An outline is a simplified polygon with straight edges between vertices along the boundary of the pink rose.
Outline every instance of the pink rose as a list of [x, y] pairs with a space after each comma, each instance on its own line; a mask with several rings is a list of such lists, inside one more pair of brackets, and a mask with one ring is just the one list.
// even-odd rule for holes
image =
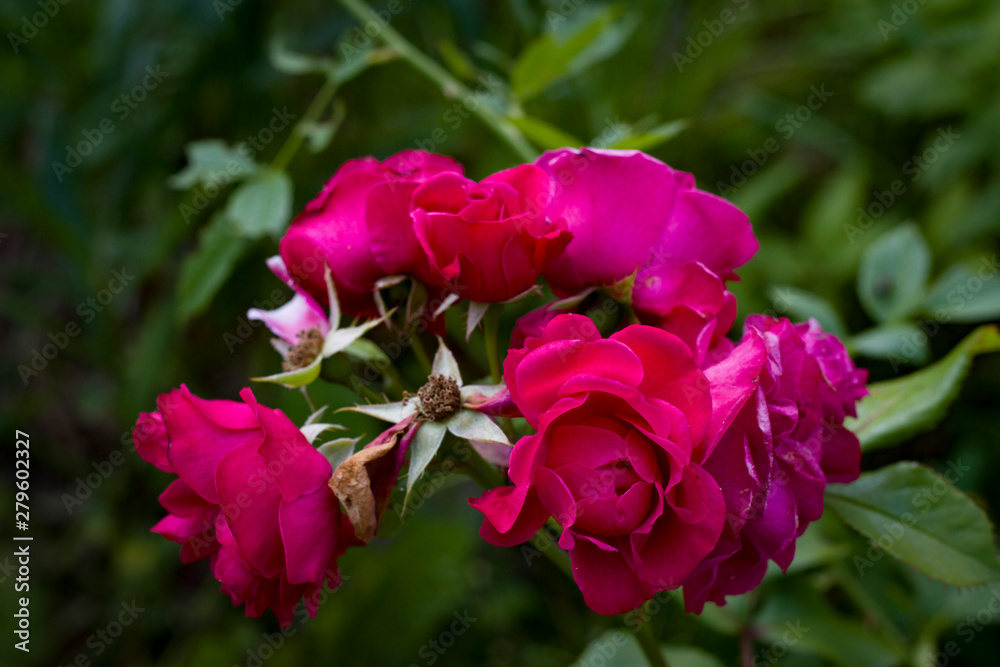
[[549, 151], [535, 162], [552, 177], [556, 190], [548, 209], [548, 217], [563, 222], [574, 238], [544, 274], [557, 296], [569, 296], [591, 287], [609, 286], [637, 273], [632, 294], [634, 307], [642, 322], [658, 326], [678, 335], [691, 347], [700, 363], [710, 345], [720, 340], [735, 320], [735, 299], [726, 291], [725, 281], [738, 279], [733, 270], [748, 261], [758, 246], [746, 215], [723, 199], [695, 188], [694, 178], [640, 152], [583, 148]]
[[411, 196], [418, 185], [435, 175], [443, 173], [462, 174], [462, 166], [450, 158], [408, 149], [381, 162], [371, 158], [351, 160], [340, 167], [321, 192], [291, 224], [280, 244], [280, 253], [289, 272], [302, 289], [323, 305], [328, 300], [324, 273], [324, 262], [330, 266], [343, 312], [353, 316], [373, 317], [377, 313], [372, 295], [376, 281], [390, 275], [407, 274], [427, 282], [430, 276], [426, 257], [414, 233], [410, 212]]
[[823, 332], [815, 321], [794, 325], [787, 320], [755, 315], [747, 319], [743, 340], [728, 356], [705, 372], [713, 384], [714, 400], [726, 378], [746, 387], [746, 378], [754, 377], [757, 387], [752, 392], [740, 391], [738, 400], [730, 402], [723, 435], [704, 465], [721, 482], [728, 520], [717, 546], [684, 584], [686, 609], [699, 613], [707, 599], [725, 605], [725, 596], [746, 592], [759, 584], [771, 559], [785, 571], [794, 557], [795, 541], [823, 513], [823, 495], [827, 482], [850, 482], [859, 476], [861, 453], [857, 438], [842, 425], [846, 415], [854, 416], [856, 402], [867, 393], [864, 385], [868, 373], [854, 366], [841, 342], [833, 335]]
[[718, 484], [699, 464], [713, 413], [708, 381], [695, 364], [686, 345], [675, 336], [654, 327], [632, 325], [604, 340], [591, 320], [580, 315], [560, 315], [547, 324], [539, 337], [527, 339], [524, 349], [510, 351], [503, 372], [514, 403], [538, 433], [519, 439], [511, 453], [509, 475], [514, 485], [491, 490], [470, 503], [485, 515], [480, 535], [495, 545], [508, 546], [528, 540], [551, 515], [564, 527], [558, 545], [569, 550], [575, 579], [589, 607], [609, 616], [634, 609], [657, 592], [676, 587], [715, 546], [725, 518], [725, 505]]
[[140, 415], [134, 435], [137, 451], [146, 461], [178, 476], [159, 498], [168, 513], [152, 530], [182, 545], [181, 558], [185, 563], [211, 556], [212, 571], [236, 604], [245, 604], [247, 616], [259, 616], [269, 607], [286, 627], [304, 596], [309, 614], [315, 615], [318, 595], [325, 581], [332, 587], [340, 584], [336, 558], [354, 542], [352, 526], [341, 516], [340, 505], [328, 484], [333, 472], [327, 459], [311, 446], [302, 433], [283, 413], [258, 404], [249, 388], [240, 392], [244, 402], [199, 399], [184, 386], [158, 397], [158, 412]]
[[438, 284], [467, 299], [479, 302], [500, 302], [514, 297], [531, 287], [571, 239], [562, 222], [552, 223], [544, 217], [550, 196], [550, 182], [545, 172], [533, 165], [522, 165], [490, 176], [478, 183], [465, 178], [458, 173], [443, 173], [429, 179], [413, 192], [413, 214], [415, 233], [427, 255]]
[[551, 302], [520, 317], [516, 322], [511, 335], [510, 349], [516, 349], [524, 347], [527, 339], [539, 337], [549, 322], [559, 315], [572, 313], [572, 309], [564, 308], [554, 309]]

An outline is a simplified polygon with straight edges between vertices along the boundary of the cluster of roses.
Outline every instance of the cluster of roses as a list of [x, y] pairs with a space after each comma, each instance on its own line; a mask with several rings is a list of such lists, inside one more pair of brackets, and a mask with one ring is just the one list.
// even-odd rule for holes
[[[724, 605], [725, 596], [748, 591], [761, 581], [769, 559], [787, 569], [799, 535], [822, 514], [825, 484], [850, 481], [859, 475], [860, 444], [842, 424], [865, 392], [866, 372], [855, 368], [839, 340], [810, 323], [750, 315], [738, 344], [725, 338], [736, 317], [736, 301], [725, 285], [758, 248], [747, 217], [727, 201], [694, 188], [693, 178], [639, 152], [565, 148], [474, 183], [450, 158], [410, 150], [380, 162], [370, 158], [347, 162], [290, 226], [270, 267], [296, 291], [295, 298], [277, 311], [252, 313], [280, 337], [287, 370], [314, 361], [318, 347], [340, 316], [325, 318], [335, 299], [352, 316], [386, 315], [379, 290], [406, 277], [427, 291], [424, 316], [430, 324], [450, 305], [467, 298], [470, 315], [485, 304], [518, 300], [534, 291], [541, 276], [559, 299], [520, 319], [502, 370], [506, 387], [490, 403], [491, 413], [523, 417], [534, 431], [513, 444], [506, 467], [512, 485], [491, 489], [470, 503], [484, 515], [481, 535], [494, 545], [516, 545], [529, 539], [551, 516], [562, 528], [558, 546], [569, 551], [575, 580], [592, 610], [609, 615], [632, 610], [658, 592], [683, 586], [687, 610], [699, 612], [708, 599]], [[252, 616], [270, 607], [286, 625], [303, 597], [311, 614], [323, 584], [338, 585], [337, 557], [373, 536], [331, 481], [348, 463], [334, 467], [285, 415], [258, 404], [247, 388], [240, 402], [199, 400], [184, 387], [159, 397], [158, 412], [141, 415], [135, 433], [136, 448], [147, 461], [178, 476], [160, 498], [169, 515], [153, 529], [181, 545], [184, 562], [209, 557], [224, 590]], [[352, 457], [349, 463], [364, 470], [376, 517], [384, 508], [422, 416], [411, 414]], [[592, 320], [575, 312], [588, 294], [602, 289], [622, 301], [633, 322], [604, 339]]]

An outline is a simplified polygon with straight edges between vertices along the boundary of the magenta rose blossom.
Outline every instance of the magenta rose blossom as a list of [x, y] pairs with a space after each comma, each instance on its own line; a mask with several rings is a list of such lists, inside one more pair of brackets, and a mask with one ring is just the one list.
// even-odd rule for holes
[[809, 524], [823, 514], [823, 493], [828, 482], [849, 482], [859, 477], [861, 453], [857, 437], [843, 426], [845, 415], [856, 416], [855, 405], [866, 393], [867, 371], [855, 368], [840, 340], [822, 331], [815, 321], [794, 325], [787, 320], [756, 315], [748, 317], [742, 342], [724, 359], [705, 371], [713, 385], [713, 393], [735, 378], [742, 386], [749, 375], [758, 378], [757, 387], [730, 404], [724, 433], [704, 465], [719, 481], [726, 499], [727, 523], [717, 546], [683, 585], [687, 610], [699, 613], [708, 599], [724, 605], [726, 595], [744, 593], [759, 584], [771, 559], [785, 571], [794, 557], [795, 542]]
[[758, 247], [747, 216], [726, 200], [695, 188], [694, 178], [640, 152], [582, 148], [546, 152], [536, 162], [554, 181], [556, 190], [548, 209], [549, 219], [563, 222], [574, 238], [544, 274], [557, 296], [566, 297], [592, 287], [610, 286], [637, 273], [632, 295], [634, 307], [642, 323], [658, 326], [678, 335], [692, 348], [699, 364], [710, 346], [722, 338], [735, 321], [736, 301], [725, 287], [725, 281], [738, 279], [734, 270], [750, 259]]
[[604, 340], [591, 320], [580, 315], [560, 315], [546, 325], [539, 337], [527, 339], [524, 349], [510, 351], [503, 367], [513, 402], [538, 433], [519, 439], [510, 455], [509, 476], [514, 485], [493, 489], [470, 503], [485, 515], [480, 535], [495, 545], [508, 546], [528, 540], [551, 515], [564, 528], [558, 544], [569, 551], [575, 579], [589, 607], [607, 616], [632, 610], [659, 591], [676, 587], [715, 546], [726, 516], [720, 485], [699, 465], [713, 414], [707, 378], [694, 362], [687, 346], [677, 337], [654, 327], [632, 325]]
[[291, 224], [280, 244], [280, 253], [291, 276], [305, 291], [322, 304], [327, 302], [327, 289], [324, 274], [324, 262], [330, 266], [343, 312], [355, 316], [375, 316], [377, 312], [372, 295], [376, 281], [390, 275], [407, 274], [427, 282], [429, 276], [426, 257], [414, 234], [410, 211], [411, 196], [418, 185], [439, 173], [463, 173], [462, 166], [450, 158], [421, 151], [407, 150], [380, 162], [372, 158], [353, 159], [341, 166], [319, 194]]
[[546, 219], [545, 213], [551, 194], [551, 184], [545, 172], [533, 165], [522, 165], [495, 174], [478, 183], [465, 178], [460, 173], [443, 173], [429, 179], [414, 191], [412, 213], [416, 235], [427, 255], [438, 284], [466, 299], [479, 302], [498, 302], [507, 300], [530, 288], [571, 239], [562, 221], [553, 223]]
[[342, 517], [340, 506], [328, 484], [333, 473], [329, 461], [310, 445], [302, 433], [283, 413], [258, 404], [249, 388], [240, 392], [244, 402], [199, 399], [184, 386], [158, 397], [158, 412], [140, 415], [134, 435], [137, 452], [152, 465], [178, 476], [159, 498], [168, 513], [152, 530], [182, 545], [181, 558], [185, 563], [211, 556], [212, 571], [235, 604], [245, 604], [247, 616], [258, 616], [270, 608], [284, 627], [289, 625], [303, 596], [309, 613], [314, 616], [324, 581], [333, 587], [339, 584], [337, 557], [354, 542], [352, 526]]

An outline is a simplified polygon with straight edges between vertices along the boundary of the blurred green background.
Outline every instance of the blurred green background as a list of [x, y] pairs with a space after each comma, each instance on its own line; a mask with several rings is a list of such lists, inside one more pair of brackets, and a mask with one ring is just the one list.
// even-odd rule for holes
[[[344, 557], [346, 583], [274, 650], [274, 618], [247, 619], [219, 592], [205, 562], [181, 567], [176, 546], [147, 531], [162, 513], [155, 499], [170, 479], [135, 456], [129, 437], [138, 411], [153, 409], [156, 395], [185, 381], [201, 397], [234, 398], [249, 377], [278, 369], [265, 332], [245, 324], [245, 312], [285, 293], [264, 266], [290, 213], [299, 211], [344, 160], [420, 147], [453, 156], [477, 179], [523, 160], [457, 98], [355, 30], [359, 23], [335, 2], [177, 1], [150, 3], [50, 1], [3, 4], [0, 206], [3, 458], [0, 566], [3, 665], [236, 665], [560, 665], [570, 663], [614, 622], [588, 613], [575, 589], [547, 561], [482, 543], [469, 482], [440, 489], [398, 534]], [[397, 30], [527, 137], [535, 151], [566, 143], [643, 148], [740, 205], [750, 216], [762, 247], [736, 287], [742, 313], [772, 312], [798, 319], [812, 315], [843, 335], [874, 379], [893, 378], [940, 357], [977, 323], [1000, 318], [1000, 280], [995, 280], [1000, 213], [1000, 4], [986, 0], [878, 2], [602, 2], [598, 0], [400, 0], [374, 4]], [[791, 575], [769, 578], [760, 589], [696, 620], [666, 600], [651, 621], [663, 641], [709, 648], [725, 665], [994, 665], [1000, 650], [995, 614], [981, 614], [994, 590], [951, 591], [885, 556], [860, 576], [851, 557], [869, 546], [829, 515], [805, 537]], [[956, 483], [994, 513], [1000, 505], [1000, 449], [996, 445], [1000, 354], [978, 359], [957, 403], [935, 431], [865, 458], [866, 469], [908, 457], [942, 468], [958, 460], [972, 469]], [[31, 655], [11, 649], [14, 428], [32, 436]], [[289, 178], [254, 175], [274, 210], [224, 225], [233, 187], [202, 182], [224, 145], [199, 143], [201, 163], [188, 171], [187, 144], [214, 138], [233, 146], [253, 136], [257, 163], [283, 166]], [[295, 155], [281, 149], [296, 131], [275, 117], [304, 118], [328, 72], [339, 84], [331, 108], [320, 108]], [[308, 412], [299, 395], [273, 387], [254, 387], [260, 399], [302, 421]], [[144, 610], [111, 642], [100, 637], [132, 602]], [[477, 620], [442, 653], [455, 613]], [[811, 629], [791, 647], [774, 641], [795, 620]], [[354, 396], [329, 387], [314, 396], [318, 403], [344, 404]], [[376, 424], [358, 419], [345, 422], [371, 436]], [[689, 652], [674, 664], [715, 664]], [[61, 347], [51, 360], [36, 356], [49, 344]]]

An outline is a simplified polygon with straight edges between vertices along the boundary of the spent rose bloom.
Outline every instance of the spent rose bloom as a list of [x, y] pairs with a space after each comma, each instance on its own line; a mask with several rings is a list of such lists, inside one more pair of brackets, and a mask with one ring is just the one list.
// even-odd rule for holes
[[726, 500], [727, 523], [716, 548], [684, 583], [686, 609], [699, 613], [708, 599], [724, 605], [726, 595], [744, 593], [759, 584], [771, 559], [785, 571], [793, 559], [796, 540], [811, 522], [822, 516], [824, 488], [828, 482], [850, 482], [859, 476], [861, 453], [857, 437], [843, 426], [845, 416], [856, 416], [855, 405], [866, 393], [867, 371], [855, 368], [840, 340], [823, 331], [814, 320], [801, 324], [758, 315], [747, 317], [743, 340], [727, 357], [706, 371], [714, 386], [738, 378], [743, 387], [748, 376], [756, 377], [756, 388], [730, 403], [726, 429], [704, 466], [719, 480]]
[[152, 530], [182, 545], [181, 556], [184, 563], [210, 557], [213, 572], [235, 604], [245, 604], [247, 616], [259, 616], [269, 608], [286, 627], [304, 596], [308, 612], [314, 616], [324, 581], [334, 588], [340, 582], [336, 559], [354, 542], [353, 531], [329, 485], [333, 471], [327, 459], [313, 448], [299, 429], [282, 413], [259, 404], [249, 389], [241, 391], [243, 402], [199, 399], [184, 386], [158, 397], [158, 412], [141, 414], [133, 435], [137, 451], [148, 463], [178, 476], [159, 498], [168, 513]]
[[281, 306], [272, 310], [265, 310], [258, 308], [249, 308], [247, 315], [248, 319], [262, 321], [272, 333], [291, 347], [300, 343], [303, 334], [310, 332], [314, 329], [318, 331], [318, 337], [322, 340], [330, 330], [327, 311], [319, 302], [293, 281], [280, 255], [271, 257], [267, 261], [268, 268], [294, 291], [292, 298]]
[[546, 279], [560, 298], [572, 295], [592, 287], [607, 287], [636, 274], [632, 295], [633, 305], [641, 321], [674, 332], [691, 347], [699, 364], [712, 343], [718, 342], [731, 327], [736, 315], [735, 298], [725, 289], [725, 281], [738, 279], [734, 270], [750, 259], [758, 247], [747, 216], [726, 200], [696, 188], [692, 175], [677, 171], [643, 152], [584, 148], [549, 151], [535, 162], [551, 176], [555, 192], [547, 210], [550, 220], [563, 222], [574, 238], [544, 274]]
[[471, 301], [492, 303], [508, 300], [530, 288], [571, 239], [562, 222], [550, 223], [545, 214], [551, 193], [550, 179], [543, 170], [533, 165], [520, 166], [494, 174], [477, 183], [457, 173], [443, 173], [430, 178], [416, 189], [413, 196], [414, 231], [429, 259], [437, 284]]
[[369, 157], [348, 161], [339, 168], [320, 193], [291, 224], [280, 244], [280, 252], [288, 271], [301, 288], [319, 302], [325, 304], [327, 297], [324, 263], [331, 268], [342, 308], [348, 315], [372, 317], [377, 314], [373, 293], [376, 281], [387, 276], [405, 274], [427, 282], [430, 277], [426, 256], [414, 234], [410, 210], [411, 198], [415, 189], [429, 178], [442, 173], [462, 174], [463, 166], [448, 157], [408, 149], [381, 162]]
[[547, 324], [538, 338], [529, 338], [524, 348], [510, 351], [503, 368], [513, 402], [538, 433], [519, 439], [510, 455], [509, 476], [514, 485], [494, 489], [469, 502], [485, 515], [480, 534], [494, 545], [507, 546], [526, 541], [552, 516], [564, 528], [558, 544], [569, 551], [575, 579], [589, 607], [608, 616], [633, 609], [659, 591], [675, 588], [714, 547], [724, 523], [725, 507], [719, 484], [699, 465], [713, 414], [707, 378], [694, 362], [687, 346], [675, 336], [652, 326], [632, 325], [604, 340], [591, 320], [580, 315], [560, 315]]

